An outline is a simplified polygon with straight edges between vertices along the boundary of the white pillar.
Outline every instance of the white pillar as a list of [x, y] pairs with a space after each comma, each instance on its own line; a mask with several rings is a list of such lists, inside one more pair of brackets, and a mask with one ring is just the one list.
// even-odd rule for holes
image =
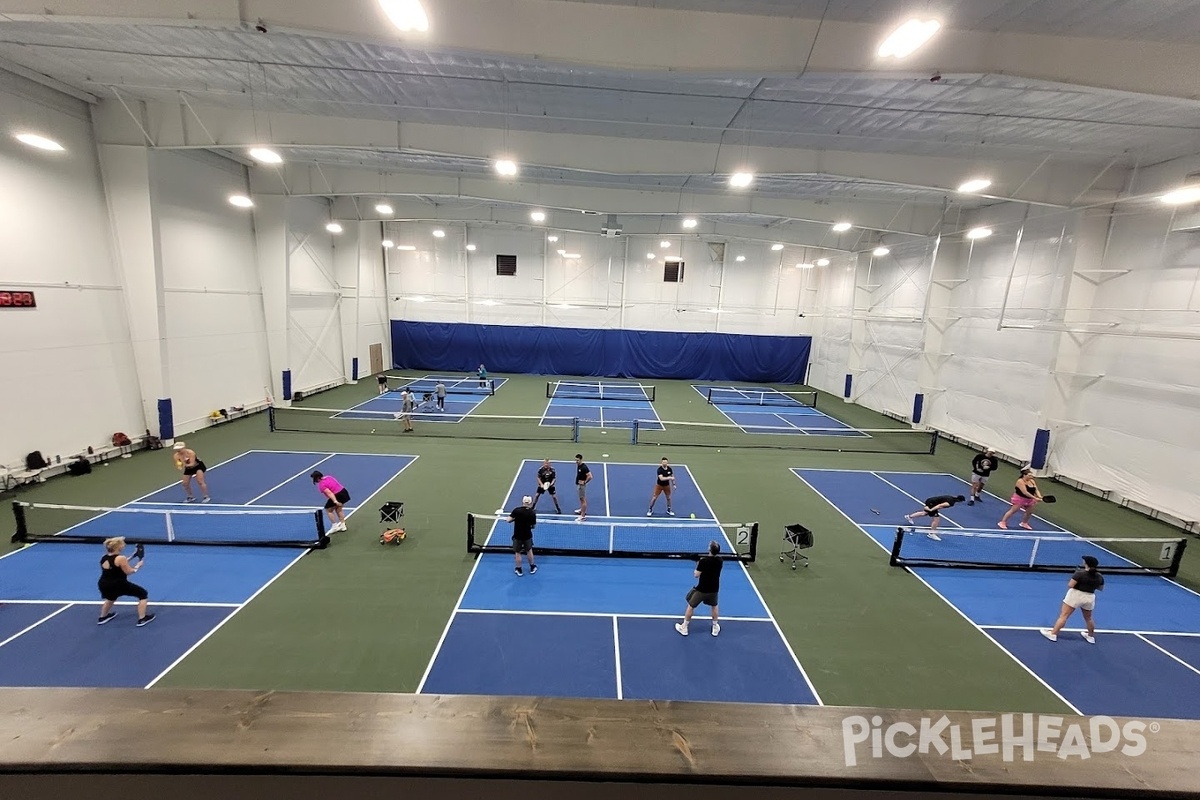
[[98, 152], [116, 254], [122, 280], [136, 369], [145, 416], [152, 430], [165, 440], [174, 438], [173, 416], [170, 406], [170, 380], [167, 341], [167, 323], [163, 287], [162, 249], [153, 172], [153, 154], [146, 146], [98, 145]]
[[334, 274], [342, 292], [340, 303], [340, 318], [342, 329], [343, 370], [350, 381], [356, 378], [353, 368], [353, 359], [358, 358], [358, 376], [368, 375], [370, 366], [367, 351], [361, 340], [360, 332], [362, 327], [364, 287], [371, 284], [362, 271], [366, 265], [359, 254], [359, 224], [347, 222], [343, 227], [343, 232], [333, 237], [333, 258]]
[[268, 349], [271, 395], [277, 405], [290, 405], [290, 394], [285, 398], [284, 373], [289, 370], [289, 254], [287, 228], [287, 198], [283, 196], [255, 195], [254, 220], [257, 248], [257, 264], [262, 292]]

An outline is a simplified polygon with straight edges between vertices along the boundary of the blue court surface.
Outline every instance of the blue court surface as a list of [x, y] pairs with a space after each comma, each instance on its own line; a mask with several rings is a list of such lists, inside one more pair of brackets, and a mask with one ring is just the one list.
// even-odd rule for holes
[[[96, 624], [100, 602], [96, 585], [103, 548], [98, 545], [38, 542], [0, 558], [0, 686], [148, 687], [309, 551], [299, 548], [146, 545], [146, 569], [132, 580], [148, 589], [154, 622], [137, 629], [135, 601], [126, 597], [117, 605], [117, 618], [101, 627]], [[178, 482], [109, 513], [101, 513], [67, 530], [77, 535], [135, 535], [121, 523], [131, 521], [142, 530], [163, 520], [158, 512], [173, 511], [172, 519], [187, 519], [187, 536], [229, 540], [231, 529], [247, 531], [244, 538], [255, 540], [254, 527], [265, 527], [268, 532], [257, 538], [311, 538], [316, 526], [312, 515], [322, 504], [308, 474], [315, 469], [337, 477], [352, 493], [346, 508], [351, 536], [355, 530], [352, 515], [416, 459], [412, 456], [268, 451], [250, 451], [207, 470], [212, 504], [186, 504]], [[278, 528], [278, 517], [304, 521], [298, 537]], [[30, 531], [39, 535], [59, 532], [39, 529], [35, 508], [29, 510]], [[280, 511], [276, 514], [234, 516], [228, 511]]]
[[[536, 555], [538, 539], [548, 527], [575, 526], [581, 536], [614, 541], [619, 549], [622, 536], [654, 536], [657, 528], [676, 538], [680, 529], [695, 526], [696, 548], [702, 550], [711, 538], [722, 542], [726, 553], [732, 549], [686, 465], [673, 465], [678, 485], [674, 500], [675, 518], [667, 517], [664, 499], [660, 497], [652, 518], [645, 517], [658, 464], [590, 464], [594, 478], [588, 489], [588, 522], [576, 523], [571, 513], [579, 505], [573, 482], [575, 462], [556, 463], [563, 516], [555, 515], [549, 497], [540, 498], [533, 546], [540, 571], [516, 577], [512, 555], [491, 553], [480, 555], [417, 692], [427, 693], [622, 698], [802, 704], [820, 704], [819, 698], [742, 564], [728, 561], [723, 568], [720, 593], [721, 631], [712, 637], [708, 606], [698, 606], [687, 637], [680, 636], [672, 626], [682, 619], [687, 591], [694, 585], [694, 560], [678, 558], [644, 559]], [[502, 508], [515, 508], [524, 494], [534, 494], [538, 461], [523, 461]], [[491, 532], [493, 542], [509, 541], [509, 524], [499, 519]], [[639, 523], [637, 529], [611, 523]]]
[[578, 419], [580, 427], [611, 428], [632, 428], [636, 420], [642, 429], [662, 430], [663, 426], [653, 405], [642, 388], [636, 384], [609, 383], [600, 382], [589, 384], [581, 383], [561, 384], [549, 401], [542, 417], [541, 425], [568, 425], [571, 419]]
[[[1107, 574], [1104, 590], [1096, 595], [1096, 645], [1082, 639], [1083, 621], [1077, 611], [1054, 643], [1039, 633], [1054, 624], [1072, 572], [1031, 572], [910, 566], [909, 571], [1080, 714], [1200, 719], [1200, 595], [1163, 576]], [[969, 482], [950, 474], [808, 469], [795, 468], [794, 473], [886, 551], [880, 554], [885, 563], [894, 543], [897, 527], [909, 527], [903, 516], [919, 510], [926, 498], [938, 495], [969, 495]], [[1036, 516], [1031, 521], [1032, 533], [1016, 528], [1017, 517], [1011, 518], [1009, 532], [995, 526], [1009, 506], [1008, 500], [987, 493], [974, 507], [961, 504], [942, 512], [941, 532], [963, 531], [984, 534], [980, 538], [944, 536], [940, 542], [922, 536], [906, 537], [903, 553], [909, 553], [910, 538], [917, 556], [931, 554], [944, 545], [964, 551], [945, 550], [947, 557], [962, 561], [966, 549], [987, 548], [986, 560], [994, 562], [996, 553], [1013, 553], [1011, 561], [1002, 557], [997, 563], [1055, 563], [1037, 559], [1077, 561], [1085, 554], [1096, 555], [1103, 568], [1130, 564], [1120, 556]], [[1028, 535], [1052, 537], [1038, 544], [1048, 552], [1028, 553]], [[918, 517], [918, 533], [928, 524], [928, 517]]]
[[766, 389], [723, 385], [693, 384], [693, 388], [709, 403], [734, 424], [742, 428], [748, 433], [861, 437], [867, 434], [820, 411], [788, 393]]
[[[415, 421], [457, 424], [473, 412], [490, 396], [485, 389], [479, 387], [479, 379], [472, 378], [427, 375], [419, 378], [412, 378], [408, 383], [356, 405], [337, 416], [359, 419], [395, 419], [402, 409], [400, 389], [404, 387], [417, 394], [418, 407], [412, 416]], [[448, 389], [443, 409], [437, 408], [434, 393], [439, 378]], [[488, 379], [498, 390], [507, 378]], [[432, 396], [428, 402], [423, 399], [426, 392]]]

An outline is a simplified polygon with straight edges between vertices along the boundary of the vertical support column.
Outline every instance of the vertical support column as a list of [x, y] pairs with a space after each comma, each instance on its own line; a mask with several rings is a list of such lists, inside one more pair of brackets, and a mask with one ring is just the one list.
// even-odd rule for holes
[[912, 424], [917, 425], [925, 416], [925, 399], [936, 400], [942, 397], [943, 382], [939, 373], [945, 361], [945, 332], [956, 320], [953, 311], [953, 289], [964, 281], [970, 265], [971, 246], [956, 242], [943, 241], [939, 233], [931, 259], [922, 324], [922, 355], [918, 367], [917, 385], [918, 391], [914, 404]]
[[[362, 297], [365, 286], [369, 285], [364, 279], [359, 251], [359, 224], [349, 223], [344, 224], [342, 233], [333, 237], [333, 270], [335, 278], [341, 289], [340, 311], [341, 336], [343, 361], [351, 382], [357, 382], [360, 371], [359, 366], [366, 355], [363, 351], [361, 339], [362, 321]], [[346, 291], [353, 286], [353, 293]]]
[[162, 246], [155, 199], [153, 164], [154, 153], [142, 146], [98, 145], [98, 152], [116, 256], [121, 274], [129, 327], [144, 416], [150, 428], [157, 419], [158, 437], [168, 441], [175, 437], [171, 399], [166, 307], [163, 288]]
[[[1077, 221], [1074, 236], [1075, 250], [1064, 257], [1069, 261], [1060, 268], [1067, 285], [1061, 293], [1061, 313], [1064, 325], [1089, 321], [1091, 309], [1095, 301], [1098, 285], [1077, 273], [1082, 270], [1103, 269], [1112, 220], [1113, 207], [1087, 209]], [[1042, 461], [1035, 468], [1044, 469], [1052, 459], [1050, 452], [1050, 433], [1056, 426], [1056, 421], [1072, 419], [1075, 395], [1087, 380], [1080, 375], [1084, 350], [1091, 336], [1060, 332], [1056, 336], [1055, 354], [1049, 366], [1035, 441], [1033, 458]], [[1064, 232], [1070, 236], [1070, 229]]]
[[287, 198], [283, 196], [260, 195], [255, 197], [254, 223], [257, 248], [257, 262], [264, 307], [270, 376], [271, 393], [280, 405], [290, 405], [291, 395], [289, 337], [289, 251], [287, 237]]
[[869, 332], [866, 317], [871, 308], [870, 263], [869, 259], [865, 278], [862, 274], [861, 257], [856, 257], [853, 276], [852, 299], [850, 306], [850, 339], [848, 347], [846, 368], [847, 372], [843, 397], [846, 402], [853, 402], [852, 387], [853, 376], [862, 372], [865, 360], [864, 353], [869, 344]]

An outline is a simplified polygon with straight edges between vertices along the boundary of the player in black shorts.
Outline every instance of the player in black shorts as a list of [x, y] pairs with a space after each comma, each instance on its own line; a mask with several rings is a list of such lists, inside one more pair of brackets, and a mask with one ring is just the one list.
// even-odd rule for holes
[[146, 589], [129, 581], [128, 576], [139, 571], [145, 562], [140, 547], [134, 557], [138, 559], [137, 567], [132, 566], [122, 552], [126, 545], [125, 537], [115, 537], [104, 541], [106, 555], [100, 559], [101, 573], [98, 583], [98, 588], [103, 601], [97, 624], [104, 624], [115, 618], [116, 614], [112, 609], [116, 600], [123, 596], [138, 598], [137, 610], [138, 614], [137, 627], [144, 626], [154, 619], [156, 615], [147, 613], [148, 593]]
[[200, 460], [194, 450], [187, 447], [184, 441], [176, 441], [173, 447], [175, 466], [183, 472], [182, 484], [186, 495], [185, 500], [190, 503], [195, 500], [192, 490], [192, 481], [194, 477], [201, 490], [204, 503], [210, 502], [209, 492], [206, 481], [206, 464]]
[[537, 472], [537, 484], [536, 494], [533, 501], [534, 510], [542, 494], [549, 494], [553, 502], [557, 513], [562, 514], [556, 494], [556, 471], [547, 457]]
[[575, 457], [577, 467], [576, 482], [580, 504], [580, 508], [574, 511], [579, 515], [575, 520], [581, 522], [586, 520], [587, 512], [587, 500], [586, 487], [593, 477], [589, 467], [583, 460], [582, 454], [576, 454]]
[[518, 577], [523, 575], [522, 564], [522, 555], [528, 560], [531, 575], [536, 573], [538, 569], [534, 561], [533, 544], [533, 530], [536, 525], [536, 513], [532, 508], [534, 501], [530, 496], [523, 496], [522, 505], [510, 511], [507, 521], [513, 525], [512, 543], [515, 561], [515, 573]]
[[696, 584], [689, 592], [686, 598], [687, 606], [683, 622], [675, 625], [676, 630], [683, 636], [687, 636], [690, 621], [697, 606], [702, 603], [710, 605], [712, 621], [711, 634], [715, 637], [720, 633], [718, 602], [719, 586], [723, 560], [718, 557], [720, 546], [715, 540], [709, 543], [709, 555], [700, 558], [693, 575], [698, 579]]
[[911, 524], [914, 517], [927, 516], [931, 518], [929, 537], [937, 541], [941, 541], [936, 532], [940, 522], [940, 511], [966, 500], [965, 496], [937, 496], [926, 499], [922, 510], [910, 515], [906, 515], [905, 519]]
[[377, 375], [378, 389], [378, 393], [381, 395], [388, 392], [387, 377], [383, 372]]
[[660, 494], [666, 494], [667, 516], [675, 516], [672, 507], [672, 494], [676, 484], [672, 468], [669, 464], [669, 460], [665, 457], [661, 459], [660, 465], [657, 469], [657, 477], [647, 513], [647, 517], [652, 516], [654, 506]]
[[971, 490], [971, 496], [968, 502], [968, 506], [973, 506], [976, 502], [982, 500], [981, 493], [991, 474], [998, 466], [998, 461], [994, 449], [986, 448], [972, 459]]

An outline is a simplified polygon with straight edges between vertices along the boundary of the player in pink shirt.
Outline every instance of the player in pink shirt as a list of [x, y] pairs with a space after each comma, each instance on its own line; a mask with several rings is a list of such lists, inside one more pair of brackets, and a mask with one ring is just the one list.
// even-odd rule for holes
[[333, 476], [327, 476], [319, 471], [314, 471], [310, 476], [320, 493], [326, 498], [325, 507], [326, 512], [332, 525], [328, 533], [348, 531], [343, 510], [343, 506], [350, 501], [350, 495], [347, 489]]

